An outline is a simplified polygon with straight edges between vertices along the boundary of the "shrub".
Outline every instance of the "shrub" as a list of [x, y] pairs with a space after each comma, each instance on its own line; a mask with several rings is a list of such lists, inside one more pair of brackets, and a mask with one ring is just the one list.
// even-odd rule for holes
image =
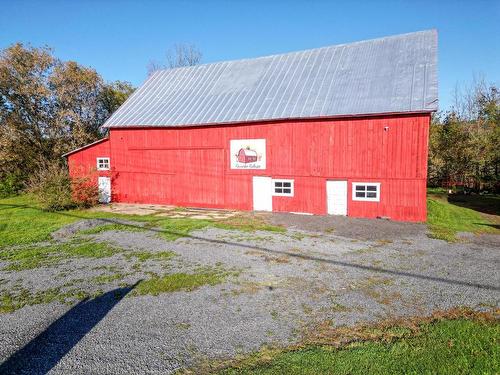
[[15, 173], [8, 173], [0, 178], [0, 198], [3, 198], [16, 195], [22, 190], [23, 186], [23, 178], [19, 175]]
[[63, 210], [76, 207], [83, 207], [88, 208], [98, 203], [98, 187], [91, 173], [75, 177], [70, 177], [66, 166], [55, 163], [49, 165], [32, 175], [29, 180], [28, 191], [33, 194], [44, 210], [51, 211]]
[[71, 179], [71, 183], [72, 199], [74, 203], [80, 207], [90, 207], [96, 205], [98, 202], [98, 189], [97, 185], [90, 175], [85, 176], [75, 177]]
[[28, 187], [28, 191], [34, 194], [35, 197], [43, 209], [49, 211], [53, 211], [62, 210], [75, 207], [75, 204], [72, 199], [71, 188], [71, 182], [69, 174], [66, 167], [54, 162], [39, 170], [30, 177]]

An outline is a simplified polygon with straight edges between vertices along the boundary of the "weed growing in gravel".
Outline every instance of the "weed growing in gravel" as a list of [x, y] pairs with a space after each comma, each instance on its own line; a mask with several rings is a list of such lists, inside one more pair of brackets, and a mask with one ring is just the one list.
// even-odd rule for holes
[[102, 291], [98, 291], [92, 294], [82, 290], [76, 289], [72, 289], [64, 291], [59, 287], [31, 293], [28, 289], [22, 288], [14, 292], [0, 292], [0, 313], [9, 313], [29, 305], [44, 304], [56, 301], [63, 303], [71, 303], [78, 300], [82, 300], [86, 298], [95, 297], [102, 294]]
[[179, 323], [175, 324], [176, 328], [180, 329], [185, 330], [189, 329], [191, 326], [191, 324], [184, 322]]
[[107, 231], [121, 231], [136, 232], [145, 231], [149, 228], [146, 226], [142, 227], [137, 225], [131, 225], [116, 223], [111, 224], [105, 224], [101, 225], [88, 229], [78, 232], [78, 234], [96, 234], [101, 233]]
[[237, 273], [229, 271], [224, 271], [215, 269], [211, 270], [206, 269], [201, 271], [193, 273], [175, 273], [162, 276], [154, 276], [150, 279], [141, 281], [135, 288], [130, 295], [153, 295], [155, 296], [164, 293], [179, 291], [192, 291], [204, 285], [216, 285], [224, 282], [228, 277], [236, 275]]
[[112, 274], [102, 274], [98, 276], [92, 278], [92, 281], [99, 285], [107, 284], [113, 282], [113, 281], [122, 280], [128, 274], [120, 273], [116, 273]]
[[166, 260], [170, 259], [176, 255], [174, 252], [170, 251], [151, 252], [143, 251], [133, 251], [131, 252], [126, 252], [125, 254], [125, 258], [129, 260], [132, 258], [136, 258], [139, 262], [144, 262], [148, 260]]
[[80, 242], [70, 242], [72, 243], [41, 245], [43, 246], [30, 245], [19, 248], [10, 248], [0, 249], [0, 261], [9, 263], [3, 270], [8, 270], [17, 271], [51, 266], [59, 264], [62, 260], [74, 257], [83, 257], [98, 258], [109, 257], [120, 251], [106, 243]]

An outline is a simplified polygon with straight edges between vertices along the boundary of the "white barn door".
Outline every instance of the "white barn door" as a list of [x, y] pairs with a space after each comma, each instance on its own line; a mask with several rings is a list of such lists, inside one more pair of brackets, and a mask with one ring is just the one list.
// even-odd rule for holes
[[109, 177], [98, 177], [98, 182], [99, 202], [102, 203], [110, 203], [111, 201], [111, 182]]
[[327, 201], [327, 210], [328, 214], [335, 215], [340, 215], [347, 216], [347, 181], [326, 181]]
[[253, 209], [256, 211], [272, 211], [272, 177], [253, 176]]

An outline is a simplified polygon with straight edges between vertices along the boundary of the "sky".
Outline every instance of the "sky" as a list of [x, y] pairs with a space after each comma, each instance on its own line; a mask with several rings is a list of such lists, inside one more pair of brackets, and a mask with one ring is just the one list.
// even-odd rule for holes
[[477, 0], [463, 1], [354, 1], [240, 0], [228, 1], [131, 1], [91, 0], [43, 1], [0, 0], [0, 50], [18, 41], [37, 47], [51, 46], [56, 56], [64, 60], [72, 60], [95, 69], [108, 81], [119, 80], [128, 81], [138, 87], [145, 79], [150, 60], [164, 61], [167, 50], [177, 43], [195, 44], [203, 54], [203, 63], [255, 57], [351, 42], [428, 29], [437, 29], [439, 34], [439, 80], [440, 110], [446, 110], [452, 105], [455, 86], [470, 83], [474, 76], [483, 77], [488, 81], [498, 84], [500, 80], [500, 0], [484, 1]]

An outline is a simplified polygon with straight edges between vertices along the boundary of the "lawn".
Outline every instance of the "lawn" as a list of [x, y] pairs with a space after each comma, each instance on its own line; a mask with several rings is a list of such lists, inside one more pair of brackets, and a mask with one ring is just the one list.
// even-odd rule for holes
[[416, 331], [403, 327], [393, 327], [381, 333], [375, 334], [368, 332], [368, 336], [372, 335], [375, 339], [369, 339], [337, 347], [327, 345], [317, 346], [307, 346], [294, 350], [263, 351], [241, 360], [217, 373], [222, 374], [375, 374], [494, 374], [500, 372], [500, 326], [498, 322], [459, 318], [461, 319], [447, 319], [419, 325]]
[[428, 223], [431, 237], [445, 240], [450, 242], [457, 241], [457, 232], [469, 232], [477, 234], [486, 233], [493, 233], [500, 234], [498, 220], [493, 220], [498, 217], [498, 206], [500, 202], [500, 197], [491, 195], [483, 196], [479, 195], [469, 196], [448, 196], [445, 191], [433, 189], [429, 189], [427, 205], [428, 211]]
[[0, 246], [18, 245], [50, 240], [50, 234], [65, 225], [84, 219], [101, 218], [105, 219], [113, 218], [124, 219], [137, 222], [139, 226], [115, 224], [106, 224], [84, 232], [88, 234], [109, 230], [141, 230], [155, 228], [155, 232], [159, 233], [164, 238], [168, 240], [175, 240], [189, 235], [192, 231], [209, 227], [215, 227], [223, 229], [235, 229], [243, 231], [255, 231], [260, 230], [278, 232], [285, 232], [285, 228], [268, 224], [263, 220], [256, 217], [240, 216], [218, 220], [203, 220], [187, 218], [171, 218], [152, 215], [123, 215], [87, 210], [72, 210], [57, 212], [48, 212], [41, 210], [35, 200], [29, 195], [22, 195], [16, 197], [0, 199]]

